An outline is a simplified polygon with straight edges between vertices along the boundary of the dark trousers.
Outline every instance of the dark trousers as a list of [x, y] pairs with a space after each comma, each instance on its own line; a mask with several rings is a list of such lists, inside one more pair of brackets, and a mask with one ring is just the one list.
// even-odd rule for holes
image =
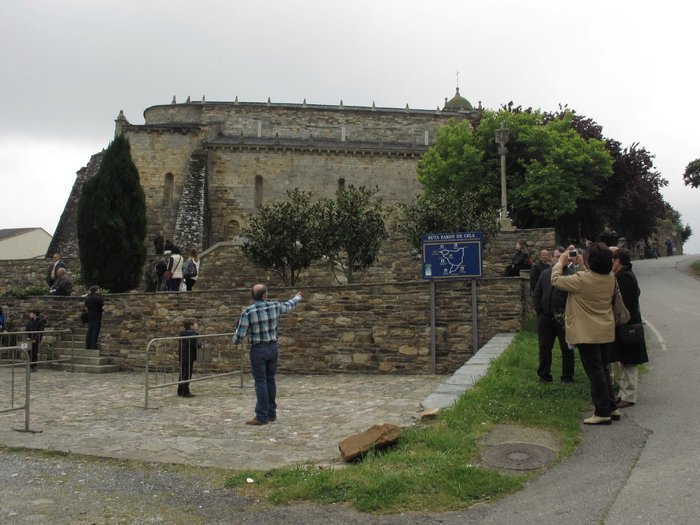
[[[192, 376], [193, 364], [196, 359], [196, 349], [189, 350], [189, 344], [185, 349], [180, 349], [179, 354], [180, 368], [179, 381], [188, 381]], [[189, 386], [189, 382], [178, 384], [177, 395], [181, 396], [190, 394]]]
[[197, 282], [196, 279], [192, 279], [188, 278], [186, 280], [185, 278], [186, 287], [187, 291], [191, 291], [196, 283]]
[[271, 342], [251, 345], [250, 354], [251, 369], [255, 385], [256, 401], [255, 414], [257, 421], [266, 422], [270, 419], [276, 417], [276, 382], [275, 378], [279, 355], [278, 342]]
[[39, 347], [39, 341], [32, 341], [31, 353], [30, 358], [31, 366], [32, 370], [37, 368], [36, 362], [38, 361]]
[[166, 291], [179, 291], [182, 279], [180, 278], [171, 278], [166, 281]]
[[561, 380], [565, 381], [569, 381], [573, 380], [574, 372], [574, 354], [573, 349], [570, 349], [566, 343], [564, 327], [552, 317], [540, 313], [537, 318], [537, 330], [538, 336], [539, 358], [538, 376], [544, 381], [551, 381], [552, 350], [555, 339], [558, 339], [562, 357], [562, 369]]
[[591, 395], [595, 410], [595, 415], [602, 417], [609, 417], [612, 411], [616, 409], [616, 401], [613, 389], [612, 379], [609, 368], [609, 344], [578, 344], [579, 353], [582, 364], [591, 385]]
[[97, 343], [101, 326], [101, 316], [92, 316], [88, 313], [88, 319], [86, 339], [86, 349], [98, 349]]

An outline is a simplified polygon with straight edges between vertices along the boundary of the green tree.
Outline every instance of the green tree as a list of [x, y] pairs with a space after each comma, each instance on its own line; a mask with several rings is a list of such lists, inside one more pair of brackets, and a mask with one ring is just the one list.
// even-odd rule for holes
[[383, 241], [388, 237], [383, 218], [382, 199], [374, 198], [379, 188], [369, 189], [364, 186], [356, 187], [351, 185], [338, 191], [335, 200], [325, 200], [320, 203], [321, 215], [319, 225], [319, 240], [322, 245], [321, 251], [330, 262], [335, 277], [338, 281], [338, 270], [344, 275], [348, 283], [354, 282], [356, 273], [365, 271], [371, 267], [377, 257]]
[[683, 176], [685, 185], [690, 186], [697, 189], [700, 185], [700, 159], [696, 159], [689, 163], [686, 168]]
[[321, 256], [318, 233], [319, 203], [311, 204], [311, 193], [296, 189], [287, 193], [289, 198], [287, 201], [264, 205], [257, 214], [248, 216], [248, 225], [241, 230], [241, 235], [248, 239], [243, 250], [250, 261], [259, 266], [277, 273], [286, 285], [293, 286], [297, 281], [302, 270], [308, 268], [313, 261], [318, 260]]
[[465, 193], [456, 192], [448, 189], [439, 189], [431, 193], [426, 193], [418, 197], [415, 203], [410, 205], [399, 205], [399, 218], [397, 222], [397, 229], [416, 249], [420, 248], [422, 235], [433, 233], [476, 231], [481, 231], [486, 244], [498, 231], [498, 210], [494, 208], [486, 209], [478, 205], [475, 199]]
[[538, 111], [505, 108], [497, 112], [485, 111], [477, 129], [471, 129], [468, 124], [452, 122], [440, 130], [435, 144], [418, 163], [419, 180], [423, 183], [427, 194], [443, 189], [466, 194], [477, 201], [477, 209], [500, 208], [500, 157], [494, 137], [496, 129], [503, 123], [509, 131], [507, 163], [507, 187], [510, 218], [521, 228], [548, 226], [575, 213], [580, 202], [597, 196], [612, 171], [612, 160], [602, 140], [582, 137], [573, 127], [573, 113], [566, 111], [556, 120]]
[[119, 135], [111, 143], [104, 153], [98, 172], [84, 185], [78, 205], [78, 235], [82, 280], [88, 286], [95, 284], [114, 292], [125, 292], [135, 288], [140, 284], [142, 270], [146, 257], [145, 239], [146, 233], [146, 210], [144, 193], [139, 180], [139, 173], [132, 159], [128, 139]]
[[489, 158], [483, 143], [467, 121], [457, 122], [452, 118], [447, 125], [438, 129], [435, 143], [417, 162], [417, 171], [419, 180], [423, 185], [427, 194], [439, 191], [445, 187], [460, 193], [472, 195], [483, 207], [498, 207], [500, 196], [500, 164], [497, 165], [494, 157]]

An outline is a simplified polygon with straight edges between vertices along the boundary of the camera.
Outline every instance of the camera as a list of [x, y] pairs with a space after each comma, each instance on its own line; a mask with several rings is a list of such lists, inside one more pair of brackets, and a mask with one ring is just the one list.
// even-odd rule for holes
[[575, 250], [570, 250], [569, 252], [569, 256], [570, 258], [574, 258], [577, 257], [577, 251]]

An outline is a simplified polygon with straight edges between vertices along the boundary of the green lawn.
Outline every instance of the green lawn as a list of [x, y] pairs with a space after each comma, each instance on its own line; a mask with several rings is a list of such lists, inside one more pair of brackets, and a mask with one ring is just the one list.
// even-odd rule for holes
[[[390, 450], [368, 454], [362, 462], [338, 469], [321, 469], [304, 466], [262, 472], [244, 471], [230, 478], [229, 486], [252, 492], [272, 503], [307, 500], [319, 503], [350, 502], [356, 510], [378, 513], [396, 513], [406, 511], [442, 511], [464, 508], [478, 502], [492, 500], [520, 489], [529, 477], [505, 474], [475, 466], [475, 459], [479, 451], [479, 439], [496, 424], [512, 424], [551, 430], [561, 439], [560, 459], [571, 454], [580, 442], [582, 413], [589, 407], [589, 385], [578, 360], [575, 385], [564, 386], [556, 382], [546, 385], [537, 384], [537, 338], [531, 326], [516, 336], [513, 343], [491, 367], [487, 375], [452, 407], [442, 411], [436, 419], [402, 430], [398, 446]], [[560, 365], [560, 355], [555, 344], [553, 369], [555, 377]], [[253, 486], [245, 482], [249, 476], [257, 481]]]

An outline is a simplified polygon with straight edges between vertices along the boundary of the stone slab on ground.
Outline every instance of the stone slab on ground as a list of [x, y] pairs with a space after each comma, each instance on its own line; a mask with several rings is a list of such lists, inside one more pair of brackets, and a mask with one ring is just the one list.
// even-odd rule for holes
[[349, 436], [339, 443], [339, 448], [341, 455], [346, 462], [350, 462], [359, 458], [367, 452], [374, 449], [378, 450], [389, 447], [398, 441], [400, 430], [398, 426], [386, 423], [381, 425], [375, 425], [363, 432]]

